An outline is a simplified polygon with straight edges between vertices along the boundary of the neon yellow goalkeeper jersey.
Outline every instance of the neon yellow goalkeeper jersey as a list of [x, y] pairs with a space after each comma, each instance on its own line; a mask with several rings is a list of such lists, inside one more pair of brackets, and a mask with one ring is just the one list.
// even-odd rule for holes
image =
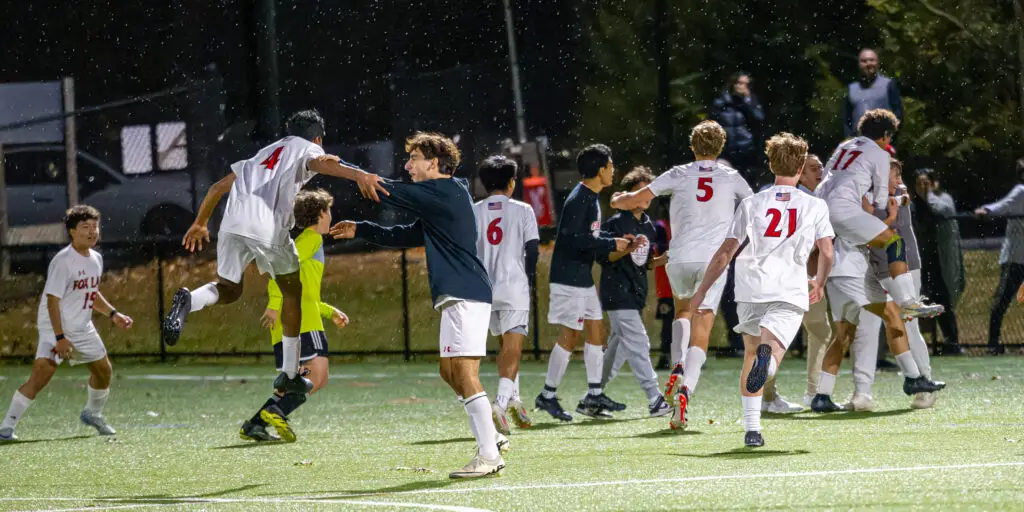
[[[299, 273], [302, 286], [301, 309], [302, 310], [300, 332], [324, 331], [323, 319], [330, 319], [336, 309], [330, 305], [321, 301], [320, 294], [325, 262], [322, 235], [307, 227], [295, 240], [300, 263]], [[283, 300], [282, 292], [273, 278], [268, 281], [268, 301], [267, 308], [280, 312]], [[282, 339], [283, 334], [280, 316], [271, 331], [272, 344], [278, 344]]]

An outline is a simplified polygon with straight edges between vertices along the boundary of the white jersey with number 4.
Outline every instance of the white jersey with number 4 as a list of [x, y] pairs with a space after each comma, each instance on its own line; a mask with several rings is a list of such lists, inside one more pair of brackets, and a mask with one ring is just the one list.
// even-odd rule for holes
[[539, 240], [538, 228], [535, 213], [529, 204], [512, 199], [502, 194], [496, 194], [478, 202], [474, 206], [478, 233], [477, 244], [477, 253], [487, 272], [492, 288], [492, 311], [509, 310], [528, 311], [530, 307], [529, 281], [525, 270], [525, 244], [532, 240]]
[[322, 148], [316, 144], [299, 137], [286, 137], [263, 148], [252, 158], [232, 164], [231, 169], [236, 177], [231, 189], [220, 230], [274, 245], [288, 245], [289, 231], [294, 225], [293, 213], [295, 198], [301, 187], [316, 174], [307, 169], [308, 161], [325, 154]]
[[656, 196], [671, 195], [670, 210], [671, 237], [668, 257], [670, 262], [692, 262], [707, 263], [724, 240], [739, 202], [752, 194], [751, 188], [737, 171], [714, 161], [702, 160], [674, 167], [657, 177], [648, 187]]
[[40, 331], [52, 333], [53, 329], [47, 305], [47, 296], [51, 295], [60, 299], [61, 321], [63, 330], [68, 339], [73, 341], [78, 337], [94, 333], [95, 329], [92, 319], [94, 301], [96, 300], [103, 271], [103, 258], [97, 251], [89, 249], [89, 256], [84, 256], [69, 245], [56, 254], [49, 264], [46, 281], [37, 314], [37, 326]]
[[861, 198], [868, 194], [874, 205], [886, 205], [888, 197], [888, 183], [890, 154], [870, 138], [859, 136], [839, 144], [824, 168], [825, 176], [816, 190], [816, 195], [824, 199], [831, 206], [841, 203], [861, 209]]
[[824, 201], [790, 186], [775, 185], [741, 201], [727, 236], [741, 242], [749, 238], [749, 245], [736, 257], [735, 274], [735, 296], [737, 302], [758, 303], [785, 302], [807, 311], [809, 304], [806, 264], [817, 240], [834, 237], [827, 206]]

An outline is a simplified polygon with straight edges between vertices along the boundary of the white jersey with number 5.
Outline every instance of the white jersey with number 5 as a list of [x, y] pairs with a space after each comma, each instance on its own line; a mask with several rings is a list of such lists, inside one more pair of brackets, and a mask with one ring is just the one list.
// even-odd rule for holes
[[294, 225], [293, 211], [296, 194], [315, 174], [307, 169], [307, 161], [325, 154], [322, 148], [316, 144], [299, 137], [286, 137], [263, 148], [252, 158], [232, 164], [231, 169], [236, 177], [231, 189], [220, 230], [274, 245], [288, 245], [289, 231]]
[[757, 303], [786, 302], [807, 311], [809, 304], [806, 264], [817, 240], [834, 237], [827, 206], [824, 201], [790, 186], [775, 185], [742, 201], [733, 221], [728, 236], [742, 242], [749, 238], [749, 245], [736, 257], [735, 274], [735, 296], [737, 302]]
[[529, 281], [525, 270], [525, 244], [529, 241], [539, 239], [537, 221], [533, 208], [526, 203], [512, 199], [502, 194], [496, 194], [478, 202], [474, 206], [478, 233], [477, 244], [477, 254], [486, 269], [492, 288], [492, 311], [509, 310], [528, 311], [530, 307]]
[[60, 300], [61, 321], [64, 333], [71, 340], [96, 332], [92, 320], [93, 304], [97, 297], [103, 269], [103, 258], [97, 251], [89, 249], [89, 256], [84, 256], [69, 245], [54, 256], [49, 265], [45, 284], [37, 314], [37, 326], [39, 330], [49, 333], [54, 332], [47, 305], [47, 296], [52, 295]]
[[888, 183], [890, 154], [870, 138], [859, 136], [842, 143], [838, 146], [824, 168], [825, 176], [816, 190], [816, 195], [826, 200], [827, 204], [843, 203], [847, 206], [861, 207], [861, 198], [868, 194], [874, 205], [885, 205], [888, 198]]
[[714, 161], [702, 160], [674, 167], [657, 177], [648, 187], [656, 196], [671, 195], [670, 208], [671, 239], [668, 256], [670, 262], [709, 262], [714, 253], [724, 240], [738, 203], [752, 194], [751, 188], [737, 171]]

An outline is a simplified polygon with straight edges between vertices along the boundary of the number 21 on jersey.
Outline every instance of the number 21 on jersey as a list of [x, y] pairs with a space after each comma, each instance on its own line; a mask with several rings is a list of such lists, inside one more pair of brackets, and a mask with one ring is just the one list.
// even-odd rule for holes
[[[779, 209], [771, 208], [766, 214], [769, 219], [769, 225], [764, 233], [764, 237], [777, 238], [782, 236], [782, 232], [779, 227], [783, 214]], [[788, 231], [785, 238], [792, 237], [796, 230], [797, 224], [797, 209], [786, 209], [788, 224]]]

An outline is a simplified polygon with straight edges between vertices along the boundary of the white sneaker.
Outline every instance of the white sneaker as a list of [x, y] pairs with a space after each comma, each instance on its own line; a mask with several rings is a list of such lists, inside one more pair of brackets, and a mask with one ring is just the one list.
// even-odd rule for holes
[[870, 412], [874, 411], [875, 407], [872, 396], [864, 394], [854, 394], [849, 400], [838, 405], [843, 409], [847, 411]]
[[501, 434], [510, 435], [510, 428], [506, 413], [496, 402], [492, 402], [492, 417], [496, 430]]
[[926, 304], [918, 301], [914, 301], [909, 303], [901, 305], [901, 311], [904, 317], [909, 318], [931, 318], [939, 315], [944, 312], [944, 306], [939, 304]]
[[500, 455], [504, 455], [508, 453], [510, 449], [510, 444], [509, 440], [506, 436], [499, 432], [498, 431], [495, 438], [497, 447]]
[[523, 429], [532, 427], [532, 419], [527, 414], [525, 408], [520, 400], [514, 398], [508, 402], [508, 411], [511, 412], [513, 421], [517, 426], [518, 428]]
[[100, 435], [110, 436], [116, 434], [115, 429], [108, 424], [102, 414], [94, 414], [83, 410], [80, 416], [82, 423], [95, 428]]
[[7, 427], [0, 429], [0, 442], [16, 441], [18, 438], [14, 433], [14, 428], [10, 427]]
[[783, 397], [777, 394], [775, 398], [772, 402], [762, 402], [762, 412], [780, 414], [800, 412], [804, 410], [804, 408], [797, 404], [789, 402]]
[[[937, 398], [937, 392], [923, 392], [915, 394], [914, 398], [911, 403], [911, 408], [916, 409], [927, 409], [933, 407]], [[0, 435], [2, 435], [1, 431]]]
[[505, 466], [505, 464], [500, 454], [495, 460], [490, 460], [484, 459], [478, 452], [468, 464], [458, 471], [453, 472], [449, 475], [451, 479], [463, 479], [478, 478], [487, 476], [500, 474]]

